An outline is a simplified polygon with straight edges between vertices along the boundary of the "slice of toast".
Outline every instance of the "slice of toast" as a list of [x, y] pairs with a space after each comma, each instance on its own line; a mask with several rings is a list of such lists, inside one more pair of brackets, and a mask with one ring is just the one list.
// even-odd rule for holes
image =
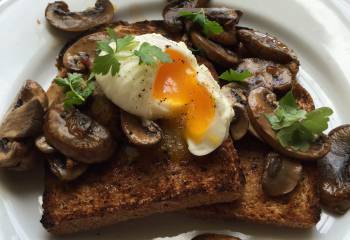
[[246, 180], [242, 198], [232, 203], [220, 204], [192, 209], [189, 211], [197, 216], [208, 217], [245, 220], [257, 223], [268, 224], [296, 228], [309, 228], [314, 227], [319, 220], [321, 211], [319, 205], [319, 198], [317, 192], [317, 170], [315, 166], [311, 165], [304, 165], [304, 172], [302, 180], [293, 192], [283, 197], [271, 198], [265, 195], [262, 189], [261, 182], [264, 166], [265, 156], [271, 149], [252, 137], [248, 137], [237, 143], [237, 149], [240, 160], [241, 167]]
[[[45, 187], [43, 198], [43, 216], [41, 222], [48, 231], [54, 234], [65, 234], [94, 229], [126, 220], [158, 213], [181, 210], [186, 208], [223, 202], [231, 202], [241, 196], [242, 186], [238, 157], [232, 142], [229, 138], [224, 144], [211, 154], [204, 157], [195, 157], [187, 153], [179, 141], [176, 132], [164, 123], [162, 127], [164, 135], [160, 145], [150, 149], [138, 149], [126, 143], [121, 145], [112, 159], [108, 162], [90, 167], [86, 173], [75, 181], [67, 183], [60, 181], [46, 168]], [[60, 97], [60, 92], [54, 83], [48, 91], [50, 103], [57, 101]], [[137, 28], [132, 25], [122, 24], [123, 31], [138, 33], [138, 29], [143, 23], [137, 23]], [[154, 31], [149, 22], [144, 22], [142, 29], [150, 29]]]

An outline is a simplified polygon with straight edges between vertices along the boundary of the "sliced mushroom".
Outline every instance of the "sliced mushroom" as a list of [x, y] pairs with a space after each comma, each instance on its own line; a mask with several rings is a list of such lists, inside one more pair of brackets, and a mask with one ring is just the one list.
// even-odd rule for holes
[[244, 59], [242, 63], [238, 66], [237, 71], [241, 72], [247, 70], [254, 75], [246, 80], [252, 90], [253, 89], [259, 87], [265, 87], [279, 94], [284, 94], [291, 89], [294, 77], [289, 69], [285, 66], [268, 61], [255, 58], [247, 58], [249, 59]]
[[196, 56], [197, 61], [199, 65], [203, 65], [202, 64], [206, 66], [209, 70], [214, 79], [217, 81], [219, 80], [219, 77], [214, 65], [204, 57], [200, 56]]
[[294, 82], [292, 88], [292, 93], [296, 100], [298, 105], [303, 109], [308, 112], [313, 111], [315, 108], [314, 102], [309, 92], [302, 86], [297, 82]]
[[23, 142], [11, 141], [5, 138], [0, 139], [0, 168], [4, 168], [21, 171], [21, 170], [25, 170], [29, 169], [33, 166], [37, 159], [35, 152], [32, 148], [31, 144], [27, 142]]
[[85, 31], [100, 25], [109, 23], [113, 20], [114, 10], [113, 6], [109, 0], [97, 0], [94, 7], [81, 12], [70, 12], [68, 5], [62, 1], [57, 1], [53, 3], [48, 4], [45, 13], [46, 18], [51, 25], [61, 30], [69, 32], [80, 32]]
[[123, 132], [131, 143], [140, 146], [152, 146], [160, 142], [162, 138], [162, 130], [155, 122], [147, 120], [142, 120], [135, 116], [124, 111], [121, 111], [121, 124]]
[[275, 197], [285, 195], [291, 192], [295, 189], [299, 182], [301, 178], [302, 174], [302, 165], [297, 161], [292, 160], [282, 156], [277, 153], [271, 152], [267, 155], [266, 159], [264, 172], [262, 178], [262, 186], [264, 193], [271, 197]]
[[9, 113], [3, 121], [0, 127], [0, 136], [3, 138], [18, 139], [37, 136], [42, 130], [42, 126], [44, 114], [44, 110], [38, 99], [33, 99], [28, 102], [16, 108]]
[[280, 153], [285, 155], [289, 157], [304, 160], [314, 160], [319, 159], [326, 155], [330, 150], [330, 144], [329, 140], [327, 136], [323, 135], [314, 143], [313, 143], [308, 151], [303, 151], [294, 149], [290, 147], [283, 147], [280, 143], [277, 138], [276, 132], [272, 128], [266, 117], [266, 114], [272, 114], [276, 107], [276, 95], [268, 89], [263, 87], [259, 87], [251, 91], [248, 97], [248, 114], [250, 122], [260, 137], [273, 148]]
[[199, 235], [193, 238], [192, 240], [240, 240], [239, 238], [231, 236], [218, 234], [201, 234], [203, 235]]
[[48, 143], [65, 155], [77, 161], [89, 164], [101, 162], [108, 160], [112, 155], [116, 147], [116, 144], [109, 131], [86, 115], [81, 113], [79, 110], [73, 109], [65, 111], [62, 105], [57, 105], [50, 108], [47, 114], [44, 126], [44, 135]]
[[257, 57], [264, 59], [273, 61], [285, 64], [293, 61], [298, 63], [297, 58], [293, 50], [289, 48], [283, 43], [275, 37], [265, 33], [250, 29], [239, 29], [238, 34], [239, 40], [243, 43], [246, 48]]
[[230, 83], [223, 86], [221, 90], [223, 94], [229, 101], [235, 112], [235, 116], [231, 123], [230, 128], [230, 133], [233, 140], [237, 141], [244, 137], [248, 131], [249, 127], [249, 120], [246, 108], [247, 100], [246, 96], [247, 92], [243, 84], [234, 83]]
[[38, 137], [35, 141], [35, 145], [39, 151], [45, 154], [51, 154], [57, 152], [57, 150], [47, 143], [45, 136], [42, 136]]
[[332, 143], [331, 150], [326, 156], [318, 161], [318, 167], [320, 175], [319, 180], [319, 184], [321, 203], [327, 209], [338, 214], [344, 214], [350, 207], [350, 125], [343, 125], [332, 130], [329, 134]]
[[210, 35], [209, 38], [210, 39], [217, 43], [218, 43], [224, 46], [229, 47], [235, 46], [239, 43], [238, 42], [235, 29], [231, 30], [225, 31], [217, 35]]
[[49, 164], [49, 166], [52, 172], [53, 173], [62, 181], [71, 181], [76, 179], [84, 173], [88, 169], [88, 165], [83, 163], [77, 162], [65, 157], [64, 155], [60, 154], [49, 154], [51, 155], [47, 155], [47, 160]]
[[15, 105], [14, 103], [14, 108], [21, 106], [24, 103], [28, 102], [33, 99], [37, 99], [41, 104], [44, 110], [46, 110], [48, 106], [48, 99], [46, 93], [40, 85], [36, 82], [32, 80], [27, 80], [19, 92], [19, 93], [16, 98]]
[[219, 65], [223, 67], [227, 67], [228, 68], [236, 66], [239, 62], [239, 60], [238, 56], [234, 53], [226, 49], [199, 34], [199, 33], [195, 32], [191, 32], [190, 36], [192, 41], [194, 45], [202, 51], [206, 56], [206, 57]]

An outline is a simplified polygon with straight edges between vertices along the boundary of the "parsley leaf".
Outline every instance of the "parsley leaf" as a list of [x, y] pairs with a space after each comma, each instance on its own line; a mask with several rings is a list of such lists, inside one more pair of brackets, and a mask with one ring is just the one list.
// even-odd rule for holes
[[197, 12], [183, 11], [179, 12], [179, 15], [201, 26], [203, 33], [207, 36], [216, 35], [220, 34], [225, 31], [224, 30], [223, 28], [218, 22], [209, 20], [206, 16], [204, 12], [204, 9], [201, 9], [201, 11]]
[[139, 50], [135, 50], [134, 53], [134, 54], [140, 58], [140, 63], [144, 63], [148, 65], [154, 65], [158, 59], [160, 62], [167, 63], [171, 63], [172, 61], [169, 54], [163, 52], [161, 49], [146, 42], [144, 42], [141, 46]]
[[68, 73], [68, 74], [67, 78], [60, 78], [60, 77], [55, 79], [55, 83], [60, 86], [64, 88], [65, 95], [64, 104], [65, 107], [68, 108], [73, 106], [82, 105], [86, 100], [93, 92], [95, 88], [95, 85], [93, 81], [92, 82], [93, 77], [88, 77], [90, 78], [86, 81], [84, 80], [82, 74], [76, 73]]
[[246, 70], [242, 72], [238, 72], [232, 69], [230, 69], [226, 71], [219, 76], [220, 79], [230, 82], [236, 81], [237, 82], [241, 82], [245, 81], [245, 79], [252, 76], [252, 73], [247, 70]]
[[289, 146], [296, 150], [307, 151], [313, 142], [315, 142], [318, 138], [328, 127], [329, 118], [333, 113], [332, 109], [325, 107], [320, 108], [310, 112], [307, 112], [299, 107], [291, 91], [284, 96], [284, 97], [280, 99], [278, 108], [273, 112], [275, 113], [266, 116], [272, 127], [277, 133], [277, 137], [280, 143], [284, 147]]

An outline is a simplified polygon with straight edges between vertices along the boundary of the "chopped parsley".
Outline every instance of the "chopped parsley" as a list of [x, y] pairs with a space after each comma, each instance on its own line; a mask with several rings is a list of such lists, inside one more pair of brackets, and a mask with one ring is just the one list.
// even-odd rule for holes
[[250, 71], [246, 70], [245, 70], [242, 72], [238, 72], [232, 69], [230, 69], [226, 71], [219, 76], [220, 79], [230, 82], [234, 82], [234, 81], [238, 82], [242, 82], [253, 75]]

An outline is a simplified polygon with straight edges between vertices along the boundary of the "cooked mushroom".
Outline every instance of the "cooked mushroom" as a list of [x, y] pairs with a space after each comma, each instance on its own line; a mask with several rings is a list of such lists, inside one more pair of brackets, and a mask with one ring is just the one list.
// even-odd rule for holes
[[285, 64], [293, 61], [298, 63], [297, 58], [293, 50], [289, 48], [275, 37], [265, 33], [250, 29], [238, 29], [238, 35], [239, 39], [249, 51], [257, 57], [264, 59], [273, 61]]
[[0, 136], [3, 138], [18, 139], [37, 136], [42, 130], [42, 126], [44, 114], [44, 111], [38, 99], [33, 99], [28, 102], [12, 110], [5, 118], [2, 123], [0, 127]]
[[94, 7], [81, 12], [70, 12], [68, 5], [62, 1], [57, 1], [53, 3], [48, 4], [45, 13], [46, 18], [51, 25], [61, 30], [69, 32], [80, 32], [85, 31], [100, 25], [109, 23], [113, 20], [114, 10], [113, 6], [109, 0], [97, 0]]
[[290, 90], [292, 86], [293, 80], [294, 77], [289, 69], [285, 66], [268, 61], [255, 58], [247, 58], [249, 59], [244, 59], [242, 63], [238, 65], [237, 71], [241, 72], [247, 70], [254, 75], [246, 80], [252, 90], [253, 89], [259, 87], [265, 87], [277, 93], [283, 94]]
[[42, 136], [38, 137], [35, 141], [35, 145], [39, 151], [45, 154], [51, 154], [57, 152], [55, 148], [54, 148], [50, 145], [47, 143], [45, 136]]
[[62, 181], [71, 181], [76, 179], [80, 176], [88, 169], [88, 165], [83, 163], [77, 162], [65, 157], [64, 155], [60, 154], [51, 154], [46, 156], [50, 168], [52, 172], [53, 173]]
[[235, 116], [230, 126], [230, 132], [232, 139], [236, 141], [239, 140], [245, 136], [249, 128], [249, 120], [246, 108], [247, 100], [246, 94], [247, 94], [245, 87], [241, 84], [235, 83], [230, 83], [223, 86], [221, 90], [223, 94], [230, 102], [235, 112]]
[[204, 57], [200, 56], [196, 56], [197, 61], [199, 65], [203, 65], [202, 64], [206, 66], [209, 70], [214, 79], [217, 81], [219, 80], [219, 77], [214, 65]]
[[266, 159], [264, 172], [262, 178], [262, 186], [264, 193], [271, 197], [275, 197], [285, 195], [291, 192], [295, 189], [299, 182], [301, 178], [302, 174], [302, 165], [298, 161], [294, 161], [288, 158], [284, 157], [279, 154], [274, 152], [270, 152], [267, 156]]
[[201, 234], [203, 235], [199, 235], [193, 238], [192, 240], [240, 240], [239, 238], [231, 236], [218, 234]]
[[308, 112], [313, 111], [315, 108], [314, 102], [309, 92], [302, 86], [298, 82], [294, 82], [292, 87], [292, 91], [293, 95], [295, 98], [297, 103], [300, 107], [301, 108]]
[[115, 150], [116, 144], [108, 130], [86, 115], [75, 109], [67, 110], [65, 111], [62, 105], [57, 105], [50, 108], [47, 114], [44, 126], [44, 135], [48, 143], [65, 155], [77, 161], [89, 164], [101, 162], [108, 160]]
[[140, 146], [152, 146], [160, 142], [162, 138], [162, 131], [160, 127], [154, 122], [149, 120], [142, 120], [135, 116], [124, 111], [121, 111], [121, 124], [123, 132], [131, 143]]
[[227, 47], [231, 47], [237, 45], [238, 42], [235, 29], [231, 30], [225, 31], [217, 35], [210, 35], [209, 38], [215, 42]]
[[236, 66], [239, 62], [239, 60], [238, 56], [234, 53], [226, 49], [199, 34], [199, 33], [193, 31], [190, 35], [192, 40], [193, 44], [203, 52], [206, 56], [209, 59], [223, 67], [232, 67]]
[[263, 87], [259, 87], [251, 91], [248, 97], [248, 114], [250, 122], [260, 137], [273, 148], [277, 151], [289, 157], [304, 160], [315, 160], [323, 157], [329, 152], [330, 148], [330, 144], [329, 140], [327, 136], [323, 135], [314, 143], [313, 143], [308, 151], [303, 151], [294, 149], [290, 147], [283, 147], [280, 143], [277, 138], [276, 132], [272, 128], [265, 115], [273, 113], [276, 107], [276, 95], [268, 89]]
[[19, 93], [16, 98], [14, 107], [18, 107], [31, 100], [35, 98], [36, 99], [40, 102], [44, 110], [46, 110], [48, 106], [48, 100], [46, 94], [46, 93], [40, 85], [36, 82], [32, 80], [27, 80], [19, 92]]
[[24, 170], [31, 168], [34, 164], [36, 160], [36, 156], [35, 151], [32, 150], [32, 146], [27, 142], [23, 142], [11, 141], [3, 137], [0, 141], [0, 168], [6, 168], [19, 171]]
[[350, 207], [350, 125], [343, 125], [332, 130], [329, 135], [332, 144], [331, 151], [325, 157], [318, 161], [318, 167], [320, 175], [319, 180], [319, 184], [321, 203], [329, 210], [338, 214], [344, 214]]

